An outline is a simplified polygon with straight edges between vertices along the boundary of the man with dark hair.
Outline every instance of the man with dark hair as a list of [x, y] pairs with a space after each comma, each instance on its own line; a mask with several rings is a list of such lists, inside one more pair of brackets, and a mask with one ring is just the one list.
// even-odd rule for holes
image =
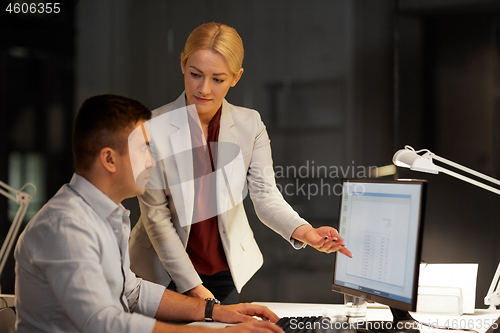
[[[137, 278], [130, 270], [128, 243], [130, 231], [129, 213], [120, 203], [123, 199], [143, 193], [149, 171], [155, 164], [148, 150], [147, 133], [143, 125], [151, 116], [150, 111], [137, 101], [114, 95], [104, 95], [91, 98], [83, 103], [75, 120], [73, 142], [76, 171], [69, 184], [64, 185], [58, 192], [32, 219], [20, 237], [15, 250], [16, 264], [16, 306], [18, 315], [17, 332], [87, 332], [91, 333], [108, 332], [200, 332], [209, 329], [168, 324], [161, 321], [194, 321], [206, 318], [226, 322], [247, 322], [225, 329], [228, 332], [280, 332], [279, 328], [270, 322], [277, 322], [277, 316], [265, 307], [248, 304], [225, 306], [175, 293], [159, 285]], [[137, 168], [144, 171], [134, 177], [134, 172]], [[256, 321], [252, 316], [262, 317], [266, 321]]]
[[124, 97], [112, 95], [102, 95], [87, 99], [82, 105], [75, 119], [73, 131], [73, 149], [76, 168], [76, 172], [88, 171], [102, 147], [110, 147], [116, 150], [121, 154], [127, 153], [127, 137], [139, 120], [146, 121], [151, 118], [151, 111], [139, 102], [135, 100]]

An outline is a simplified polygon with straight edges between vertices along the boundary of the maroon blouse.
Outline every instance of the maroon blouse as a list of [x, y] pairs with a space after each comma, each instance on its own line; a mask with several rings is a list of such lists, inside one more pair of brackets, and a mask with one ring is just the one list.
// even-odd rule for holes
[[[188, 115], [191, 133], [191, 137], [193, 150], [193, 167], [195, 182], [195, 195], [193, 217], [190, 234], [187, 247], [187, 252], [197, 272], [203, 275], [211, 275], [229, 269], [218, 229], [218, 220], [216, 210], [216, 181], [214, 172], [217, 165], [217, 151], [216, 147], [218, 140], [220, 126], [221, 108], [219, 109], [210, 122], [208, 128], [207, 150], [203, 145], [203, 132], [199, 125]], [[204, 219], [207, 215], [212, 217]]]

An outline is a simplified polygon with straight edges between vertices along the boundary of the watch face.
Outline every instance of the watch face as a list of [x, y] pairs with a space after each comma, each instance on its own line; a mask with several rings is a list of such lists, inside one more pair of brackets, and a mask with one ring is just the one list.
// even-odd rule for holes
[[214, 298], [207, 298], [204, 300], [208, 301], [212, 301], [216, 304], [220, 304], [220, 301], [218, 299]]

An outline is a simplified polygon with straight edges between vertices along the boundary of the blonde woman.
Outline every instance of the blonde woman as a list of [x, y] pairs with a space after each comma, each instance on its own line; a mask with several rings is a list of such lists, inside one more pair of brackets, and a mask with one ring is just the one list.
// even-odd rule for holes
[[[172, 158], [163, 158], [166, 154], [156, 151], [159, 169], [166, 176], [163, 190], [151, 189], [139, 197], [141, 216], [131, 235], [130, 246], [131, 269], [140, 277], [174, 288], [179, 292], [199, 298], [217, 298], [225, 304], [238, 303], [240, 290], [264, 262], [254, 238], [241, 200], [234, 200], [247, 186], [257, 214], [261, 221], [284, 238], [296, 249], [309, 245], [327, 254], [336, 251], [352, 256], [334, 227], [314, 228], [294, 211], [277, 190], [272, 165], [270, 141], [264, 125], [257, 111], [233, 105], [224, 100], [228, 90], [237, 84], [243, 73], [242, 63], [244, 54], [243, 43], [236, 30], [223, 24], [207, 23], [195, 29], [188, 38], [181, 56], [181, 68], [184, 76], [185, 90], [177, 100], [152, 112], [157, 130], [152, 136], [152, 146], [156, 142], [156, 150], [169, 150]], [[229, 159], [236, 166], [226, 167]]]

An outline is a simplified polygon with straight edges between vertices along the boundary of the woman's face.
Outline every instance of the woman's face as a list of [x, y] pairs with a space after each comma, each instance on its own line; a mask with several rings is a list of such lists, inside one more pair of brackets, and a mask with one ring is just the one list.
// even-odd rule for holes
[[184, 67], [181, 62], [182, 71], [184, 75], [185, 88], [187, 101], [187, 105], [195, 104], [199, 114], [214, 115], [220, 107], [230, 87], [234, 87], [240, 78], [243, 71], [242, 68], [237, 75], [233, 75], [226, 61], [220, 54], [207, 50], [196, 50], [188, 59]]

